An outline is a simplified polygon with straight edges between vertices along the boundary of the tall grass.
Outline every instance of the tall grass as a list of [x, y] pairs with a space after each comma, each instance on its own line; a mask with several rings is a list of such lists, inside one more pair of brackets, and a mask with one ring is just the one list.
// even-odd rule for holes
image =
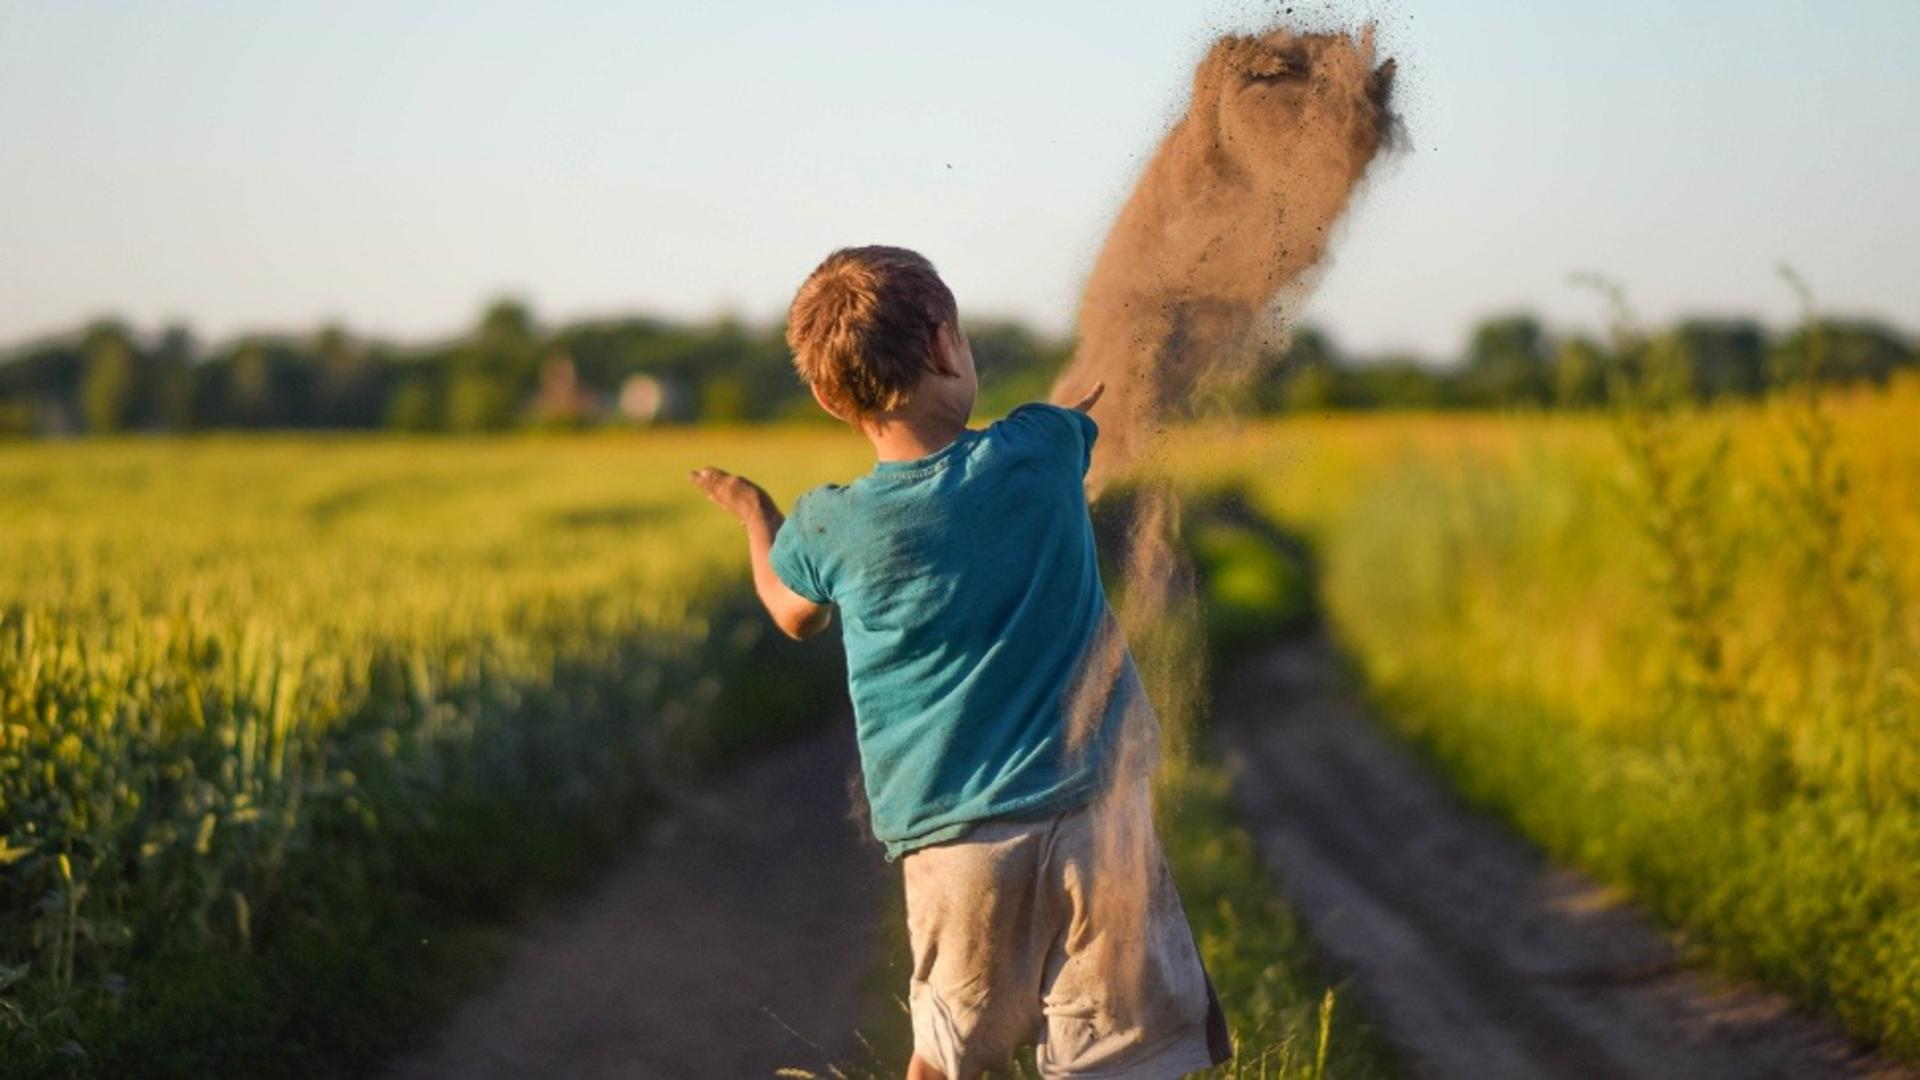
[[[805, 435], [741, 445], [721, 434], [657, 438], [468, 443], [313, 439], [166, 441], [0, 448], [0, 904], [0, 1057], [10, 1069], [196, 1074], [219, 1069], [312, 1074], [362, 1065], [422, 1012], [420, 975], [455, 949], [463, 920], [499, 917], [534, 886], [563, 879], [701, 761], [786, 719], [808, 720], [835, 682], [819, 662], [741, 665], [766, 631], [740, 604], [738, 532], [686, 487], [684, 471], [722, 448], [791, 498], [800, 462], [833, 460], [841, 445]], [[769, 677], [787, 707], [764, 708]]]
[[1218, 438], [1195, 475], [1247, 477], [1265, 508], [1309, 536], [1320, 556], [1325, 604], [1392, 722], [1426, 748], [1468, 798], [1501, 812], [1556, 853], [1632, 890], [1720, 967], [1778, 985], [1895, 1052], [1920, 1056], [1920, 608], [1920, 413], [1920, 383], [1821, 398], [1807, 380], [1759, 405], [1700, 408], [1661, 388], [1661, 342], [1636, 342], [1640, 360], [1628, 404], [1616, 416], [1356, 418], [1277, 425]]

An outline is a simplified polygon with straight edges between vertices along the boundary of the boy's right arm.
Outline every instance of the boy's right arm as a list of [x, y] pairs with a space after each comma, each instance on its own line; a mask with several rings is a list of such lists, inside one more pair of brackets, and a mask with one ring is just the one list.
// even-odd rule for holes
[[787, 635], [799, 641], [825, 629], [831, 620], [831, 605], [816, 603], [790, 589], [772, 568], [770, 554], [774, 539], [785, 518], [768, 493], [752, 482], [710, 466], [691, 472], [690, 479], [709, 499], [734, 515], [746, 528], [754, 583], [759, 598], [777, 626]]

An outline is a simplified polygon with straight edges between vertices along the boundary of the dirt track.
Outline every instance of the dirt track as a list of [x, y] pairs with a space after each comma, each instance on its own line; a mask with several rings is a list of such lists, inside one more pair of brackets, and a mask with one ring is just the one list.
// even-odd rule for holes
[[1239, 669], [1217, 697], [1214, 739], [1234, 770], [1236, 794], [1250, 830], [1328, 959], [1350, 976], [1375, 1019], [1420, 1075], [1443, 1077], [1906, 1077], [1914, 1074], [1858, 1053], [1831, 1027], [1798, 1014], [1779, 996], [1722, 987], [1676, 966], [1672, 948], [1647, 919], [1580, 874], [1553, 868], [1498, 823], [1465, 809], [1408, 754], [1376, 731], [1357, 703], [1325, 638], [1311, 636], [1274, 648]]
[[590, 895], [524, 929], [498, 985], [465, 1005], [429, 1046], [391, 1065], [391, 1080], [503, 1077], [766, 1077], [782, 1066], [815, 1069], [853, 1056], [855, 1027], [868, 1017], [868, 979], [885, 936], [876, 922], [890, 911], [885, 894], [899, 885], [891, 869], [845, 818], [845, 784], [853, 759], [850, 723], [837, 723], [832, 730], [771, 752], [669, 816]]
[[[1582, 876], [1552, 867], [1499, 824], [1463, 808], [1425, 769], [1371, 726], [1324, 639], [1309, 636], [1271, 649], [1237, 670], [1218, 692], [1214, 740], [1233, 768], [1245, 821], [1329, 960], [1352, 980], [1366, 1008], [1419, 1075], [1442, 1077], [1915, 1077], [1854, 1049], [1831, 1026], [1797, 1013], [1779, 996], [1721, 987], [1676, 965], [1671, 947], [1646, 919]], [[668, 818], [590, 895], [526, 928], [498, 985], [467, 1004], [428, 1046], [391, 1065], [390, 1080], [451, 1077], [753, 1077], [858, 1058], [854, 1029], [869, 1018], [870, 986], [896, 876], [843, 817], [852, 750], [846, 725], [768, 754]]]

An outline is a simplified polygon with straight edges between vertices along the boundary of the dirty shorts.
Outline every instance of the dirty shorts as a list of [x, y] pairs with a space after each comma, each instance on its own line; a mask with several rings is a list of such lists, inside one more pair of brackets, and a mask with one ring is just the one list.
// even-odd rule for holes
[[986, 1069], [1005, 1068], [1018, 1045], [1033, 1041], [1041, 1077], [1166, 1079], [1225, 1062], [1231, 1055], [1225, 1022], [1204, 971], [1153, 825], [1147, 784], [1123, 783], [1093, 805], [1038, 820], [985, 822], [957, 840], [921, 848], [903, 858], [908, 924], [914, 967], [909, 996], [916, 1053], [954, 1080], [968, 1080]]

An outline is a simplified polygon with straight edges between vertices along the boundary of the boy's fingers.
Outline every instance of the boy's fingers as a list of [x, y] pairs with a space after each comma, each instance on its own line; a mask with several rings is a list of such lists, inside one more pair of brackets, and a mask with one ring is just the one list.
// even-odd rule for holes
[[714, 494], [719, 484], [727, 475], [722, 470], [709, 466], [690, 471], [689, 478], [692, 483], [710, 496]]
[[1082, 400], [1072, 407], [1078, 411], [1086, 412], [1100, 399], [1104, 392], [1105, 386], [1104, 382], [1098, 382], [1094, 386]]

